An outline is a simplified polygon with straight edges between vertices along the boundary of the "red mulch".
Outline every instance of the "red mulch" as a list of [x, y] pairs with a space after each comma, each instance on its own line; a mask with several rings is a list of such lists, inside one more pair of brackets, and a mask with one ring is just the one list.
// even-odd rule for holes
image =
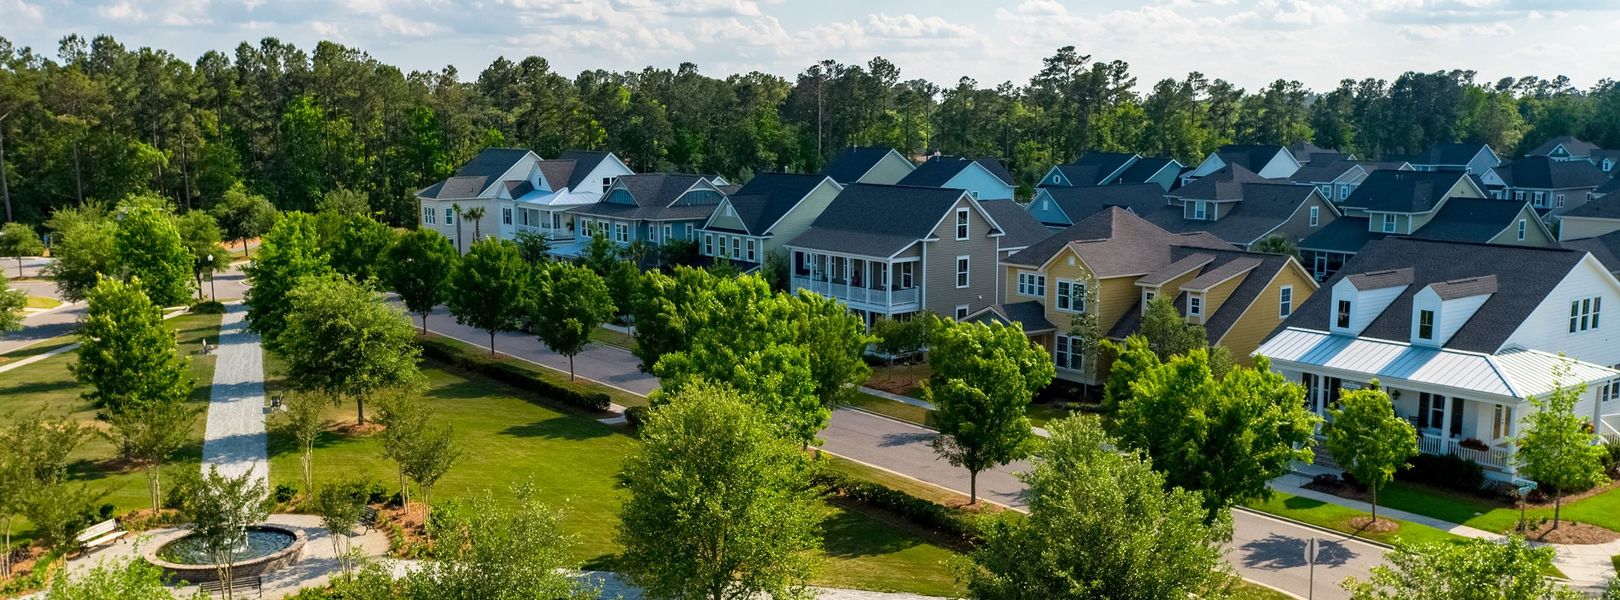
[[1380, 518], [1374, 523], [1371, 516], [1359, 516], [1352, 518], [1349, 522], [1350, 526], [1354, 528], [1361, 533], [1366, 533], [1370, 532], [1379, 533], [1385, 533], [1395, 531], [1399, 525], [1395, 522]]

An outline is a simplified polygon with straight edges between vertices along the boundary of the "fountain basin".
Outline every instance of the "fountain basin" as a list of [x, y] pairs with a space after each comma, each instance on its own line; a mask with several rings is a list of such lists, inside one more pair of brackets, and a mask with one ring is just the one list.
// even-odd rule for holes
[[[232, 577], [263, 575], [296, 562], [301, 556], [307, 538], [299, 529], [266, 524], [247, 528], [247, 544], [239, 550], [231, 566]], [[211, 563], [199, 539], [185, 529], [159, 540], [143, 552], [143, 558], [175, 579], [195, 584], [219, 580], [215, 565]]]

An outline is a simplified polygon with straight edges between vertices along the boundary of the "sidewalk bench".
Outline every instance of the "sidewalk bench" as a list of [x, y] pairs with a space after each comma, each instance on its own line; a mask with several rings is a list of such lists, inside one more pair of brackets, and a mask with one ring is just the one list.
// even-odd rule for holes
[[94, 548], [112, 543], [128, 533], [119, 527], [115, 519], [109, 519], [86, 528], [75, 537], [76, 541], [86, 549]]

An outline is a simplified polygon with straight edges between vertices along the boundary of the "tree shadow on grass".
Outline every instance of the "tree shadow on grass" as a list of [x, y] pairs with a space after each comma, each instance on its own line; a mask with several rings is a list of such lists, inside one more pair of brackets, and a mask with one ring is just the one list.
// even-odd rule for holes
[[512, 425], [500, 431], [501, 435], [520, 437], [535, 437], [575, 441], [591, 439], [612, 435], [616, 432], [610, 427], [593, 422], [585, 422], [575, 417], [561, 416], [524, 424]]
[[18, 398], [44, 394], [61, 390], [79, 387], [79, 382], [69, 379], [57, 379], [53, 380], [24, 383], [0, 388], [0, 395], [10, 396]]
[[823, 523], [823, 548], [826, 554], [833, 557], [846, 558], [892, 554], [924, 543], [916, 535], [851, 509], [842, 509], [831, 514]]

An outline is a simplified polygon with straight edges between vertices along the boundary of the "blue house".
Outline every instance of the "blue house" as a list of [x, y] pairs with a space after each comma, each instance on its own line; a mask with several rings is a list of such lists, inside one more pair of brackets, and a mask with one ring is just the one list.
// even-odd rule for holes
[[636, 241], [643, 241], [656, 246], [672, 241], [695, 241], [698, 237], [697, 231], [710, 217], [725, 195], [711, 180], [699, 175], [654, 173], [618, 176], [598, 203], [576, 207], [570, 210], [577, 224], [575, 242], [553, 251], [560, 256], [577, 256], [595, 235], [605, 236], [622, 246]]
[[975, 200], [990, 200], [1013, 199], [1015, 183], [1012, 176], [998, 160], [991, 158], [971, 158], [956, 156], [939, 155], [930, 158], [897, 182], [897, 185], [967, 190]]

